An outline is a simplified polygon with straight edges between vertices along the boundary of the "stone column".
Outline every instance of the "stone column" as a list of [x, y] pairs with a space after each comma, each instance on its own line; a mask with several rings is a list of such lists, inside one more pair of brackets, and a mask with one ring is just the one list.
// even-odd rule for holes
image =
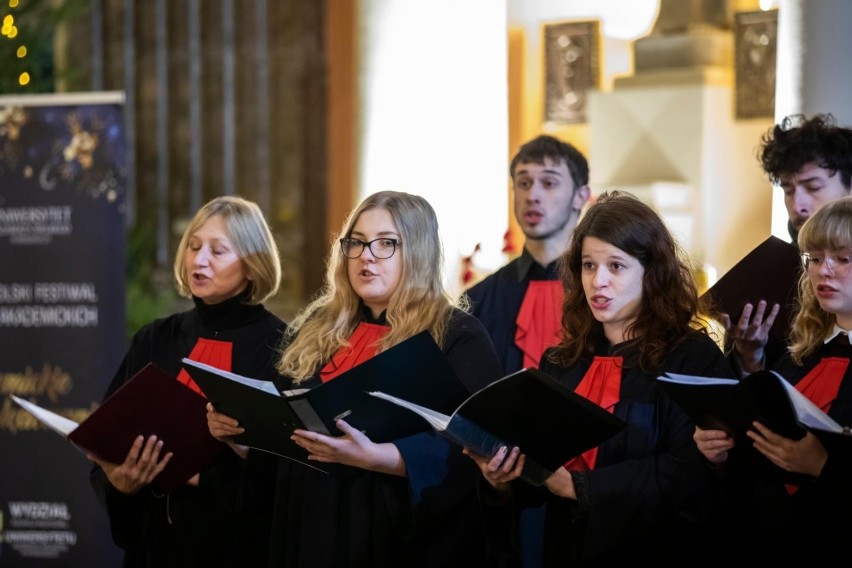
[[802, 113], [808, 115], [825, 112], [833, 113], [841, 125], [852, 125], [852, 76], [848, 73], [849, 57], [852, 52], [852, 3], [847, 0], [781, 0], [779, 4], [779, 20], [776, 98], [776, 120], [791, 114]]
[[[852, 51], [852, 3], [847, 0], [780, 0], [778, 11], [778, 45], [775, 108], [776, 123], [792, 113], [810, 115], [831, 112], [842, 126], [852, 126], [852, 76], [847, 72], [849, 55]], [[772, 201], [772, 233], [787, 240], [787, 214], [780, 190], [774, 190]]]

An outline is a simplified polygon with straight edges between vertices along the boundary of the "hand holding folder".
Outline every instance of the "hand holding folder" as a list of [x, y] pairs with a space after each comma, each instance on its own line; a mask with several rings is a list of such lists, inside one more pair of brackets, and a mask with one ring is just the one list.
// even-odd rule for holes
[[236, 419], [245, 432], [233, 438], [235, 443], [276, 454], [326, 472], [330, 470], [327, 466], [307, 461], [307, 451], [289, 439], [294, 429], [304, 429], [335, 436], [342, 434], [334, 424], [343, 416], [348, 424], [364, 433], [375, 443], [388, 442], [428, 430], [429, 426], [417, 416], [368, 395], [368, 391], [379, 390], [448, 412], [466, 398], [469, 394], [428, 332], [423, 331], [329, 381], [308, 391], [295, 394], [282, 394], [268, 383], [222, 371], [188, 359], [183, 360], [186, 370], [219, 412]]
[[796, 440], [802, 438], [809, 429], [819, 436], [832, 435], [847, 436], [852, 441], [848, 427], [844, 428], [821, 410], [776, 372], [766, 370], [753, 373], [741, 380], [722, 378], [712, 378], [668, 373], [657, 378], [660, 385], [684, 410], [700, 428], [724, 430], [739, 440], [746, 440], [746, 430], [753, 429], [752, 422], [757, 421], [784, 437]]
[[527, 457], [521, 478], [532, 484], [540, 485], [555, 471], [575, 456], [598, 445], [625, 427], [624, 422], [599, 406], [559, 384], [546, 374], [534, 369], [524, 369], [496, 381], [473, 394], [449, 415], [382, 392], [370, 392], [373, 396], [386, 400], [409, 410], [424, 419], [436, 432], [484, 457], [492, 457], [501, 446], [518, 447]]
[[201, 470], [226, 447], [210, 436], [206, 423], [206, 402], [204, 398], [155, 365], [149, 363], [111, 395], [80, 424], [13, 395], [12, 399], [46, 426], [59, 434], [86, 453], [91, 453], [110, 463], [121, 464], [138, 436], [155, 435], [164, 442], [161, 457], [171, 451], [174, 455], [164, 470], [155, 478], [154, 483], [166, 490], [180, 486]]

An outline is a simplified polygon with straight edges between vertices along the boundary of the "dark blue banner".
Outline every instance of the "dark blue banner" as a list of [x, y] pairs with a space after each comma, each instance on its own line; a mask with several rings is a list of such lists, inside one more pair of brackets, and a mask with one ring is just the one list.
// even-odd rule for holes
[[91, 462], [62, 436], [47, 429], [8, 398], [11, 393], [81, 423], [100, 400], [125, 351], [124, 269], [125, 255], [124, 222], [126, 149], [120, 94], [104, 93], [68, 97], [0, 98], [0, 457], [0, 563], [3, 567], [88, 566], [119, 565], [119, 554], [110, 537], [107, 518], [87, 480]]

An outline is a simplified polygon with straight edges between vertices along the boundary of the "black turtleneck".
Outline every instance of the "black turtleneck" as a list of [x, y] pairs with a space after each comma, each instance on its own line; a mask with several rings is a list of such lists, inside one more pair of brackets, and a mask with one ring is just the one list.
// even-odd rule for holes
[[207, 328], [220, 330], [227, 329], [234, 329], [258, 320], [266, 316], [267, 312], [263, 305], [246, 303], [251, 292], [248, 288], [238, 295], [216, 304], [208, 304], [193, 295], [194, 306], [202, 325]]

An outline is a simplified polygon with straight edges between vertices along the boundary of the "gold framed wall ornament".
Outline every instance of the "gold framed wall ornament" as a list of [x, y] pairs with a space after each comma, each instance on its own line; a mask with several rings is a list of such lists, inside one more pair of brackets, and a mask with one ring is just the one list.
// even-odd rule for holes
[[773, 118], [775, 109], [776, 68], [777, 52], [777, 25], [778, 9], [765, 11], [741, 12], [735, 14], [734, 32], [735, 36], [735, 115], [737, 119], [766, 118]]
[[600, 20], [588, 20], [586, 21], [573, 21], [544, 25], [543, 31], [544, 57], [544, 84], [545, 88], [544, 121], [553, 124], [574, 124], [587, 122], [586, 109], [588, 90], [599, 88], [600, 66]]

